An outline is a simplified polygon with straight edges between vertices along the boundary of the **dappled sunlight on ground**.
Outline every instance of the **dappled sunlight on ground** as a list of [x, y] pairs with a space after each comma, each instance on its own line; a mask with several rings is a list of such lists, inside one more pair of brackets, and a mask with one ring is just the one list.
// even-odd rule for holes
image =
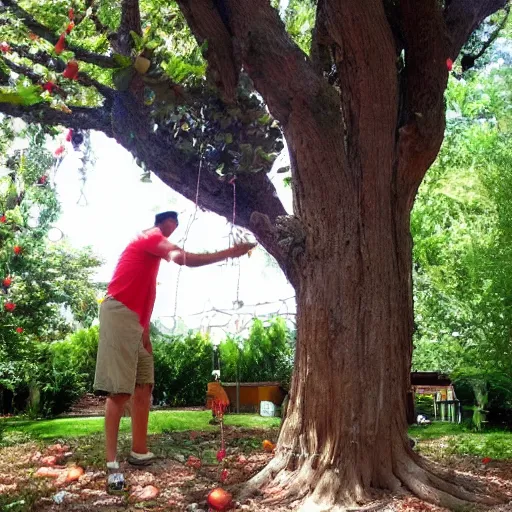
[[[103, 469], [103, 435], [95, 434], [77, 438], [56, 439], [33, 442], [19, 438], [20, 444], [0, 447], [0, 509], [16, 512], [29, 511], [95, 511], [140, 510], [168, 511], [207, 510], [205, 501], [209, 491], [218, 486], [233, 491], [237, 511], [279, 512], [295, 510], [299, 503], [292, 503], [284, 507], [266, 506], [258, 499], [243, 504], [236, 504], [236, 495], [239, 486], [266, 465], [273, 455], [263, 450], [262, 442], [266, 439], [276, 441], [278, 428], [245, 428], [226, 426], [226, 442], [227, 456], [220, 465], [216, 458], [221, 438], [216, 427], [210, 431], [165, 432], [151, 436], [151, 447], [158, 459], [151, 467], [136, 469], [123, 462], [122, 467], [130, 487], [128, 492], [121, 496], [109, 496], [105, 490], [105, 473]], [[489, 460], [483, 463], [480, 456], [455, 454], [453, 436], [445, 436], [437, 439], [420, 440], [418, 450], [432, 460], [440, 461], [446, 467], [481, 477], [489, 484], [512, 494], [512, 460]], [[400, 496], [376, 495], [376, 501], [370, 505], [375, 510], [394, 512], [428, 511], [439, 512], [444, 511], [405, 494]], [[47, 457], [56, 456], [56, 476], [39, 478], [35, 476], [39, 468], [53, 461]], [[84, 468], [84, 473], [76, 482], [65, 482], [70, 469], [74, 465]], [[129, 434], [123, 433], [120, 440], [121, 459], [129, 454]], [[200, 460], [200, 468], [188, 462], [191, 456]], [[494, 508], [504, 511], [512, 508]], [[63, 501], [59, 506], [54, 499]]]

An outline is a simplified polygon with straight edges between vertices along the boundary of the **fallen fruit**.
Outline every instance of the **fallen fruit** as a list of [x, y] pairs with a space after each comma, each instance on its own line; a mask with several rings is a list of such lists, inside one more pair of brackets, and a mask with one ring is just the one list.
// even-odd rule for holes
[[221, 488], [214, 488], [209, 494], [207, 500], [208, 505], [214, 510], [219, 511], [223, 511], [227, 509], [227, 507], [231, 505], [232, 501], [232, 495], [223, 489]]
[[154, 499], [158, 496], [160, 492], [158, 488], [157, 488], [152, 485], [147, 485], [149, 486], [144, 487], [141, 491], [133, 493], [132, 498], [138, 501], [149, 501]]
[[264, 440], [262, 444], [263, 446], [264, 451], [271, 453], [275, 448], [275, 445], [271, 442], [268, 440]]

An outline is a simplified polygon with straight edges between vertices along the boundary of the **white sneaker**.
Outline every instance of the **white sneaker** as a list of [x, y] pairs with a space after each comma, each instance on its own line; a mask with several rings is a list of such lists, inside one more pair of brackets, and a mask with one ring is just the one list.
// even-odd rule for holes
[[131, 451], [130, 456], [128, 459], [129, 463], [136, 466], [146, 466], [151, 464], [155, 460], [155, 456], [152, 452], [148, 452], [145, 454], [139, 454], [135, 452]]
[[126, 489], [126, 483], [123, 474], [119, 470], [119, 462], [108, 462], [107, 465], [107, 492], [110, 494], [122, 494]]

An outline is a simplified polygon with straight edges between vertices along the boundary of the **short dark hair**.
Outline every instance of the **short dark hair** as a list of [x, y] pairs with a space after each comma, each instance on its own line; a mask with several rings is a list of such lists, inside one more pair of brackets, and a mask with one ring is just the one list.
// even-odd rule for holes
[[155, 226], [167, 220], [168, 219], [173, 219], [178, 225], [178, 216], [177, 212], [173, 211], [168, 211], [157, 214], [155, 217]]

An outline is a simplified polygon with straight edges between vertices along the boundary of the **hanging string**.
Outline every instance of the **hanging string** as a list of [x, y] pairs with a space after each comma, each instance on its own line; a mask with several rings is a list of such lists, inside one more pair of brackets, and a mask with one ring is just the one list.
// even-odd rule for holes
[[[197, 180], [196, 186], [195, 205], [194, 211], [193, 215], [189, 221], [183, 239], [182, 247], [184, 254], [185, 259], [184, 261], [184, 265], [186, 264], [186, 260], [185, 245], [187, 241], [192, 225], [195, 221], [197, 217], [200, 187], [202, 168], [203, 161], [203, 157], [201, 157], [199, 164]], [[183, 265], [179, 267], [177, 275], [175, 293], [174, 312], [173, 316], [174, 324], [173, 329], [176, 328], [176, 322], [178, 302], [179, 290], [180, 278]]]
[[[231, 246], [231, 238], [234, 246], [237, 242], [235, 230], [236, 220], [236, 177], [233, 177], [230, 182], [233, 188], [233, 202], [232, 219], [232, 223], [230, 237], [230, 248]], [[240, 292], [241, 270], [241, 266], [240, 261], [238, 258], [236, 262], [232, 262], [237, 265], [238, 269], [237, 281], [236, 288], [236, 299], [234, 305], [238, 310], [240, 307]]]

